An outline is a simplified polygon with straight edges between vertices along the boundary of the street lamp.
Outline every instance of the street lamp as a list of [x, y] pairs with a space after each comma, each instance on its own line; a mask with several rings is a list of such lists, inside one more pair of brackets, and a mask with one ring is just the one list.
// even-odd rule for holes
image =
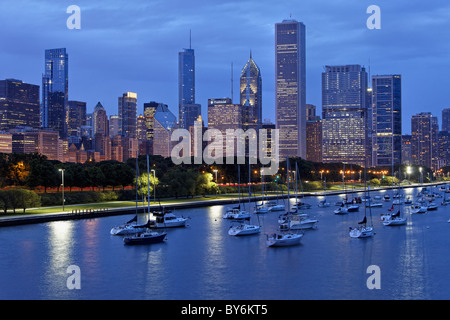
[[410, 180], [411, 168], [412, 170], [411, 166], [407, 166], [408, 181]]
[[154, 183], [154, 202], [156, 205], [156, 176], [155, 169], [151, 169], [151, 170], [153, 173], [154, 180], [153, 185]]
[[215, 169], [213, 171], [215, 174], [215, 179], [216, 185], [218, 183], [217, 179], [217, 175], [218, 171], [219, 170]]
[[60, 168], [59, 171], [61, 172], [62, 182], [61, 187], [62, 185], [62, 207], [64, 213], [64, 201], [65, 203], [64, 194], [64, 175], [65, 169]]
[[422, 167], [419, 168], [420, 174], [420, 184], [423, 184], [423, 180]]

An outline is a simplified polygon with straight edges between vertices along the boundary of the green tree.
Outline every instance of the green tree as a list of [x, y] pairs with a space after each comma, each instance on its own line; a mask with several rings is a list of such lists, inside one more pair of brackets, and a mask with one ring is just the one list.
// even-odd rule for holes
[[202, 173], [197, 176], [195, 186], [196, 194], [200, 194], [204, 196], [206, 196], [206, 194], [211, 194], [216, 193], [217, 189], [217, 186], [215, 182], [213, 182], [213, 175], [210, 173]]
[[28, 176], [27, 183], [28, 186], [33, 189], [38, 186], [44, 186], [44, 192], [46, 193], [48, 187], [53, 187], [57, 186], [61, 184], [61, 178], [59, 173], [56, 167], [49, 161], [45, 158], [41, 157], [39, 158], [35, 158], [30, 161], [30, 172]]
[[[138, 178], [138, 182], [137, 180], [138, 186], [138, 193], [141, 198], [143, 197], [147, 197], [149, 192], [152, 199], [153, 195], [154, 186], [156, 186], [159, 184], [159, 180], [156, 176], [155, 180], [153, 174], [151, 171], [148, 177], [147, 173], [141, 174]], [[134, 184], [136, 185], [136, 180], [134, 180]], [[150, 184], [147, 183], [149, 182]]]
[[13, 189], [7, 191], [10, 193], [10, 197], [11, 201], [10, 203], [12, 210], [13, 208], [14, 213], [17, 208], [23, 208], [23, 213], [25, 213], [26, 209], [26, 208], [35, 207], [39, 207], [41, 204], [41, 200], [39, 196], [34, 192], [29, 190], [21, 189]]

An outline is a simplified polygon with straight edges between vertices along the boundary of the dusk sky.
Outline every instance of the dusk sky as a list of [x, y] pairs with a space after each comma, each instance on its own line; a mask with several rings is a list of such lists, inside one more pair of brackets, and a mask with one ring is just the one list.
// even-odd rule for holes
[[[450, 107], [449, 89], [450, 67], [450, 2], [439, 0], [418, 1], [408, 0], [387, 1], [383, 0], [208, 0], [94, 1], [79, 0], [61, 1], [1, 0], [0, 5], [0, 79], [15, 78], [34, 84], [41, 85], [44, 68], [44, 50], [65, 47], [69, 55], [69, 100], [87, 101], [87, 111], [91, 113], [98, 100], [106, 108], [108, 115], [117, 114], [118, 97], [127, 91], [138, 92], [138, 114], [143, 114], [143, 103], [151, 101], [165, 102], [178, 118], [178, 52], [189, 47], [189, 30], [192, 30], [192, 47], [195, 51], [196, 63], [196, 103], [202, 104], [202, 116], [206, 119], [208, 98], [231, 97], [231, 63], [234, 63], [234, 103], [239, 101], [239, 75], [249, 56], [250, 49], [256, 64], [261, 68], [263, 93], [263, 118], [275, 119], [275, 74], [274, 35], [275, 23], [291, 17], [306, 24], [307, 103], [316, 105], [321, 115], [321, 74], [325, 65], [360, 64], [370, 68], [371, 75], [382, 74], [402, 74], [402, 105], [403, 133], [410, 133], [411, 115], [428, 110], [439, 118], [440, 127], [442, 109]], [[366, 27], [367, 7], [374, 4], [381, 8], [381, 30], [370, 30]], [[68, 30], [66, 20], [71, 15], [65, 12], [69, 5], [78, 5], [81, 10], [81, 30]]]

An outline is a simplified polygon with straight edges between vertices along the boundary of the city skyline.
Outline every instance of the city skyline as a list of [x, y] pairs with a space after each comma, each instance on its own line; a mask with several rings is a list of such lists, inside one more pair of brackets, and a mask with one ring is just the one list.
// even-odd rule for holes
[[[393, 4], [386, 1], [379, 1], [382, 22], [380, 30], [369, 30], [366, 26], [368, 3], [348, 2], [344, 4], [322, 1], [299, 3], [284, 1], [280, 3], [244, 1], [205, 5], [199, 2], [181, 3], [146, 3], [137, 1], [128, 7], [125, 2], [98, 4], [81, 1], [77, 3], [81, 10], [81, 30], [69, 30], [66, 26], [67, 15], [66, 8], [72, 3], [41, 2], [37, 8], [32, 2], [22, 1], [22, 7], [11, 1], [4, 1], [0, 6], [0, 26], [9, 31], [1, 35], [0, 39], [7, 44], [0, 54], [3, 63], [0, 79], [15, 78], [31, 84], [40, 85], [42, 81], [44, 50], [55, 48], [66, 48], [70, 55], [69, 82], [69, 100], [87, 101], [87, 112], [91, 113], [99, 100], [109, 115], [117, 114], [117, 97], [128, 91], [138, 93], [137, 113], [142, 115], [144, 102], [159, 101], [166, 104], [177, 114], [178, 105], [177, 56], [179, 51], [189, 46], [189, 30], [192, 30], [192, 46], [196, 51], [196, 102], [202, 105], [202, 114], [206, 116], [207, 100], [231, 96], [230, 63], [234, 63], [234, 92], [238, 92], [238, 75], [250, 49], [264, 79], [262, 101], [263, 117], [275, 122], [274, 24], [290, 17], [305, 24], [307, 29], [306, 38], [306, 103], [317, 105], [319, 115], [322, 105], [320, 76], [325, 65], [361, 64], [370, 72], [369, 76], [380, 74], [402, 74], [402, 134], [411, 132], [409, 120], [413, 115], [426, 110], [437, 116], [441, 125], [441, 111], [449, 105], [444, 89], [446, 69], [449, 65], [445, 55], [448, 44], [438, 40], [443, 38], [449, 23], [445, 18], [450, 6], [434, 1], [424, 4], [400, 1]], [[119, 11], [121, 17], [131, 16], [134, 20], [117, 19]], [[216, 23], [210, 24], [209, 17], [214, 17]], [[423, 81], [424, 76], [433, 81]], [[233, 103], [238, 103], [235, 95]]]

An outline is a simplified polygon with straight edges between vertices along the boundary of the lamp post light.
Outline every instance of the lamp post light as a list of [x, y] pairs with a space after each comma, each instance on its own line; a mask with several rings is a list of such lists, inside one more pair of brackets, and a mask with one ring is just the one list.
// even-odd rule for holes
[[62, 182], [61, 187], [62, 185], [62, 207], [64, 213], [64, 205], [65, 201], [64, 194], [64, 175], [65, 169], [60, 168], [59, 171], [61, 172]]
[[419, 168], [420, 174], [420, 182], [418, 183], [423, 184], [423, 178], [422, 167]]
[[152, 173], [153, 171], [154, 183], [153, 181], [154, 189], [154, 202], [156, 205], [156, 176], [155, 169], [151, 169]]

